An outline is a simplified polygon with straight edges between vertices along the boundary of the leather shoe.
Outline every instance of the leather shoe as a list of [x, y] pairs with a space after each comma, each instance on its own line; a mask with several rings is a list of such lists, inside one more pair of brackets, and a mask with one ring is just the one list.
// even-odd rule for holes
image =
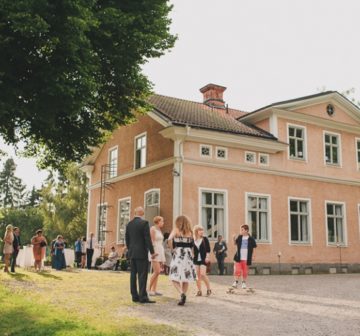
[[133, 298], [132, 301], [135, 302], [139, 302], [141, 301], [137, 298]]
[[141, 300], [138, 302], [143, 303], [155, 303], [157, 302], [152, 300], [146, 299], [148, 300]]

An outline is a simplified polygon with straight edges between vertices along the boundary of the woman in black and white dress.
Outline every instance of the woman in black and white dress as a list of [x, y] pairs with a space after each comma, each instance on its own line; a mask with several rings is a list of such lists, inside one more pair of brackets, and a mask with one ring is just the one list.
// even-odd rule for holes
[[190, 282], [196, 281], [196, 273], [193, 261], [192, 251], [193, 247], [193, 240], [190, 220], [185, 216], [178, 216], [175, 222], [175, 227], [169, 237], [170, 244], [172, 240], [174, 250], [172, 259], [170, 265], [170, 279], [172, 280], [173, 284], [180, 294], [180, 300], [177, 305], [184, 305], [186, 301], [186, 295]]
[[210, 282], [208, 277], [206, 273], [207, 265], [210, 261], [210, 244], [208, 238], [204, 236], [204, 230], [201, 225], [197, 225], [193, 227], [194, 237], [194, 262], [197, 274], [197, 285], [198, 291], [196, 296], [202, 296], [201, 281], [204, 281], [205, 285], [206, 285], [207, 291], [206, 295], [209, 296], [212, 292], [210, 286]]

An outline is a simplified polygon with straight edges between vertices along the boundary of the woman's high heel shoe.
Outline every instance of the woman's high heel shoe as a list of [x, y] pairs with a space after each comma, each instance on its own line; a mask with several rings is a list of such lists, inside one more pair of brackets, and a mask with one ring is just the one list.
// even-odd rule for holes
[[183, 294], [181, 294], [181, 297], [179, 303], [178, 301], [178, 305], [183, 306], [185, 304], [186, 300], [186, 296], [183, 292]]

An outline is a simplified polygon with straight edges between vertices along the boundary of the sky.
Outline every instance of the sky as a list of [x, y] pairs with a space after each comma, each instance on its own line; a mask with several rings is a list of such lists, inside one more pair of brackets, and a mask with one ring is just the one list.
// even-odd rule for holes
[[[336, 90], [340, 92], [353, 88], [355, 89], [354, 97], [360, 100], [360, 45], [357, 37], [360, 31], [360, 0], [221, 0], [173, 0], [171, 33], [178, 35], [178, 39], [173, 49], [160, 58], [151, 60], [142, 69], [152, 82], [156, 93], [179, 98], [201, 102], [202, 96], [199, 89], [209, 83], [219, 84], [228, 88], [224, 93], [224, 100], [230, 107], [246, 111], [251, 111], [275, 102], [296, 98], [317, 93], [324, 90]], [[30, 188], [33, 184], [39, 188], [47, 173], [38, 171], [35, 165], [35, 160], [23, 159], [15, 159], [17, 166], [17, 174]]]

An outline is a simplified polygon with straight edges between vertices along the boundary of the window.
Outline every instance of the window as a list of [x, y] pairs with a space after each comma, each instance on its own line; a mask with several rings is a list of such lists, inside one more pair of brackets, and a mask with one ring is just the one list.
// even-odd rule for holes
[[326, 202], [326, 218], [327, 224], [328, 244], [345, 244], [345, 235], [344, 226], [345, 222], [344, 213], [344, 204]]
[[245, 162], [255, 164], [256, 162], [256, 153], [252, 152], [245, 152]]
[[247, 195], [247, 221], [251, 231], [252, 236], [260, 242], [267, 242], [270, 240], [269, 233], [269, 196], [259, 195]]
[[97, 207], [97, 214], [96, 218], [97, 218], [96, 222], [97, 228], [97, 234], [98, 242], [100, 243], [100, 247], [102, 247], [102, 246], [105, 241], [106, 226], [107, 220], [107, 203], [103, 203], [105, 204], [98, 204]]
[[117, 176], [118, 162], [118, 148], [116, 145], [116, 147], [109, 149], [109, 178], [115, 177]]
[[325, 158], [326, 164], [339, 165], [340, 161], [339, 154], [339, 150], [340, 146], [339, 141], [340, 143], [339, 135], [336, 134], [324, 133], [325, 153]]
[[153, 223], [153, 218], [158, 215], [160, 214], [160, 190], [158, 189], [153, 189], [146, 192], [145, 193], [145, 219], [149, 221], [150, 225]]
[[290, 213], [290, 238], [292, 243], [310, 243], [309, 217], [309, 202], [306, 200], [299, 200], [291, 199], [289, 203]]
[[146, 166], [146, 134], [144, 134], [137, 136], [135, 139], [135, 169], [137, 169], [142, 168]]
[[259, 165], [268, 166], [269, 164], [269, 155], [267, 154], [259, 154]]
[[305, 130], [303, 127], [295, 126], [289, 126], [288, 128], [289, 144], [289, 157], [292, 159], [299, 159], [304, 160], [305, 158]]
[[201, 193], [201, 221], [202, 225], [205, 229], [206, 235], [209, 239], [216, 239], [220, 235], [225, 236], [225, 208], [226, 196], [225, 192], [214, 191], [208, 190], [204, 191], [204, 189]]
[[200, 156], [203, 157], [211, 158], [212, 156], [212, 146], [208, 145], [200, 145]]
[[216, 148], [216, 157], [217, 159], [221, 159], [226, 160], [227, 158], [227, 148], [217, 147]]
[[357, 161], [357, 167], [360, 168], [360, 139], [356, 139], [356, 145]]
[[117, 242], [121, 244], [125, 244], [125, 231], [127, 223], [130, 221], [130, 216], [131, 200], [130, 198], [127, 198], [119, 200], [118, 205], [118, 217], [117, 238]]

